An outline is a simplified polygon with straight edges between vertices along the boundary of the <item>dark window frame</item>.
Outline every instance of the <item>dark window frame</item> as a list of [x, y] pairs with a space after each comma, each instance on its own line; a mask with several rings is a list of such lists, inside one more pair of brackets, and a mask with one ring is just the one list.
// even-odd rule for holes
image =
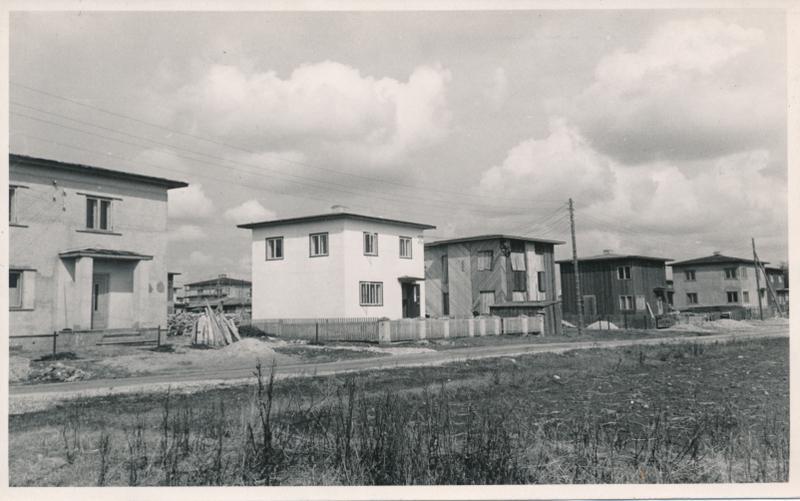
[[[362, 239], [363, 253], [366, 256], [379, 256], [378, 239], [378, 232], [370, 232], [364, 231]], [[367, 237], [371, 237], [373, 250], [372, 252], [367, 252]]]
[[[383, 281], [359, 281], [359, 304], [363, 307], [381, 307], [384, 305], [383, 300]], [[365, 287], [375, 287], [376, 302], [364, 302], [365, 297], [364, 295]], [[371, 295], [369, 289], [367, 289], [367, 296]]]
[[[330, 241], [329, 236], [329, 232], [318, 232], [309, 234], [309, 257], [313, 258], [318, 257], [324, 257], [329, 256], [329, 245]], [[325, 246], [325, 253], [319, 253], [315, 254], [313, 251], [314, 247], [313, 243], [315, 237], [320, 237], [324, 236]]]
[[[413, 241], [412, 237], [404, 236], [399, 236], [398, 243], [399, 241], [399, 257], [402, 259], [413, 259]], [[407, 245], [408, 254], [406, 255], [403, 254], [403, 242], [406, 241]]]
[[[283, 260], [285, 255], [284, 240], [284, 236], [275, 236], [271, 237], [265, 237], [265, 261], [274, 261]], [[270, 251], [269, 242], [272, 240], [280, 242], [280, 257], [269, 257]]]

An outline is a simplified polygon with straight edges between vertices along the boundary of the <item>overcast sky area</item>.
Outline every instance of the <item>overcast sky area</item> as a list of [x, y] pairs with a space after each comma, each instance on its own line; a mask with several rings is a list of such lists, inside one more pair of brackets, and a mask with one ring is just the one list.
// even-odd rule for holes
[[[575, 199], [579, 255], [597, 254], [604, 249], [681, 259], [704, 256], [717, 249], [727, 255], [751, 257], [750, 236], [755, 237], [762, 258], [776, 264], [787, 260], [786, 33], [783, 12], [754, 10], [528, 11], [505, 12], [245, 13], [11, 13], [10, 152], [183, 180], [191, 187], [170, 192], [168, 269], [183, 273], [183, 282], [226, 274], [246, 278], [250, 275], [249, 231], [235, 228], [239, 223], [320, 213], [339, 203], [356, 212], [437, 225], [425, 234], [427, 240], [487, 233], [509, 233], [569, 241], [566, 199]], [[557, 258], [569, 256], [569, 245], [557, 247]]]

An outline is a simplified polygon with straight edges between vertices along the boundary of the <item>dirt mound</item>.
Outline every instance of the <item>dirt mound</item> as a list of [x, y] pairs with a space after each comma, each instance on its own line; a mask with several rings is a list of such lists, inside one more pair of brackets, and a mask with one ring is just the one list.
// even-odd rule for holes
[[247, 338], [226, 346], [214, 352], [225, 356], [273, 356], [275, 352], [267, 343], [253, 338]]
[[712, 328], [720, 330], [747, 330], [753, 327], [745, 322], [729, 319], [720, 319], [713, 321], [707, 322], [705, 325]]
[[619, 327], [612, 323], [608, 321], [600, 320], [588, 325], [586, 328], [590, 330], [619, 330]]
[[91, 374], [78, 368], [58, 363], [56, 363], [31, 375], [31, 380], [39, 382], [69, 382], [90, 378]]
[[30, 373], [30, 360], [26, 358], [18, 356], [10, 356], [9, 361], [9, 382], [18, 382], [27, 379]]

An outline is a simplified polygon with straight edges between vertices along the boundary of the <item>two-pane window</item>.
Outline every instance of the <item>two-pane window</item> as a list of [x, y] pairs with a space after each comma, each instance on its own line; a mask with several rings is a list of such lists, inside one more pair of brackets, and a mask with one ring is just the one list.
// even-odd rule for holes
[[731, 268], [725, 268], [724, 271], [725, 275], [725, 279], [736, 279], [737, 277], [737, 268], [733, 267]]
[[360, 282], [360, 306], [383, 306], [383, 296], [382, 292], [383, 282]]
[[541, 292], [546, 292], [545, 276], [545, 272], [543, 271], [538, 271], [537, 274], [538, 291]]
[[283, 237], [271, 237], [266, 239], [266, 260], [276, 260], [283, 259]]
[[698, 304], [698, 294], [696, 293], [687, 293], [686, 295], [686, 299], [688, 304]]
[[449, 271], [448, 256], [449, 255], [445, 254], [441, 256], [442, 275], [442, 279], [445, 283], [446, 282], [448, 281]]
[[22, 308], [22, 272], [16, 271], [9, 271], [9, 308]]
[[477, 255], [477, 269], [480, 271], [488, 271], [492, 270], [493, 255], [493, 251], [488, 250], [486, 251], [479, 251]]
[[309, 235], [310, 255], [311, 257], [328, 256], [328, 233], [318, 233]]
[[743, 303], [747, 304], [750, 301], [749, 296], [749, 291], [743, 291], [742, 294], [742, 299]]
[[378, 233], [363, 232], [363, 247], [364, 255], [371, 255], [378, 256]]
[[727, 296], [727, 302], [730, 303], [738, 303], [738, 291], [728, 291], [726, 292]]
[[695, 270], [686, 270], [685, 273], [685, 277], [686, 281], [695, 281], [696, 279], [696, 274]]
[[96, 230], [111, 231], [111, 200], [102, 198], [91, 197], [87, 197], [86, 202], [86, 228]]
[[17, 223], [16, 204], [16, 197], [17, 191], [15, 187], [9, 187], [9, 223]]
[[634, 310], [634, 303], [633, 296], [629, 295], [620, 295], [619, 298], [619, 304], [620, 310], [625, 311], [629, 311]]
[[409, 237], [402, 237], [402, 235], [399, 239], [399, 254], [401, 258], [405, 258], [410, 259], [412, 258], [412, 239]]
[[626, 280], [631, 278], [631, 271], [630, 266], [619, 266], [621, 267], [617, 267], [617, 273], [618, 279], [622, 280]]

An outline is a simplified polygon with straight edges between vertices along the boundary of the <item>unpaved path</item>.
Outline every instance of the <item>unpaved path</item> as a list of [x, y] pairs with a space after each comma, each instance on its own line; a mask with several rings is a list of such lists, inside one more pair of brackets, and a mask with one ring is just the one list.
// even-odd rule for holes
[[[667, 344], [727, 342], [737, 340], [788, 337], [789, 333], [788, 325], [755, 331], [726, 333], [689, 338], [685, 336], [619, 340], [563, 342], [472, 347], [430, 352], [401, 354], [389, 357], [357, 359], [323, 363], [312, 363], [277, 366], [276, 371], [277, 378], [329, 375], [333, 374], [400, 367], [439, 365], [466, 360], [540, 353], [561, 353], [574, 350]], [[13, 385], [9, 387], [9, 414], [17, 414], [45, 409], [68, 399], [124, 393], [172, 391], [192, 392], [227, 385], [237, 385], [253, 382], [253, 366], [220, 370], [185, 370], [173, 373], [125, 378], [31, 385]]]

